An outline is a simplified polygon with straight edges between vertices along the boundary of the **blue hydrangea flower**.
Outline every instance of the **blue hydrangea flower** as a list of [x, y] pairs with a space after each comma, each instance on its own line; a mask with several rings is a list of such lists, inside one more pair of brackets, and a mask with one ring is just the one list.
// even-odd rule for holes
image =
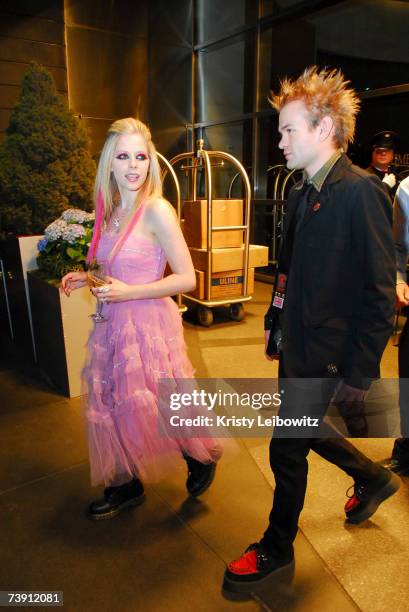
[[60, 239], [67, 228], [67, 223], [60, 218], [50, 224], [45, 230], [45, 237], [50, 241], [54, 241]]
[[61, 216], [62, 220], [68, 223], [79, 224], [83, 224], [83, 223], [94, 219], [94, 213], [88, 213], [80, 209], [72, 208], [64, 211]]
[[45, 238], [44, 238], [40, 240], [39, 241], [37, 247], [39, 252], [42, 252], [45, 248], [48, 242], [49, 241]]
[[74, 244], [78, 238], [80, 238], [85, 235], [86, 231], [84, 227], [80, 224], [70, 223], [65, 228], [62, 233], [62, 238], [71, 244]]

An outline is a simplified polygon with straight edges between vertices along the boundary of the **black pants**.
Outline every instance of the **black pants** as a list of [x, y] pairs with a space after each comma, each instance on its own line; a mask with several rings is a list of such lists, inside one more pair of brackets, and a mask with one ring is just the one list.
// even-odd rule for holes
[[[402, 438], [396, 440], [394, 446], [392, 456], [396, 459], [404, 461], [409, 461], [409, 322], [409, 318], [407, 318], [400, 337], [398, 353], [399, 381], [399, 400]], [[409, 308], [406, 308], [407, 314], [409, 317]]]
[[[292, 544], [297, 532], [299, 516], [303, 508], [307, 481], [308, 466], [307, 455], [311, 449], [328, 461], [339, 467], [356, 481], [370, 480], [379, 476], [380, 468], [345, 439], [337, 436], [335, 430], [328, 431], [328, 435], [322, 438], [305, 436], [301, 438], [281, 437], [283, 432], [276, 429], [270, 444], [270, 465], [275, 478], [275, 487], [273, 505], [269, 518], [269, 525], [261, 541], [267, 549], [274, 555], [285, 557], [292, 555]], [[315, 397], [313, 403], [315, 416], [322, 419], [327, 409], [337, 381], [323, 381], [323, 391], [319, 405]], [[308, 386], [299, 397], [303, 407], [298, 413], [308, 409], [309, 400]], [[294, 414], [293, 406], [283, 404], [279, 414], [284, 417], [290, 412]], [[285, 367], [281, 359], [279, 375], [280, 379], [286, 379]]]

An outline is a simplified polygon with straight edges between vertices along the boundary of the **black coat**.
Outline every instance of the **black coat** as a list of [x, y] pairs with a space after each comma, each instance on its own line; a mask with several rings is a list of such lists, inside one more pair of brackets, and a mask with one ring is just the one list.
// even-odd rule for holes
[[394, 187], [390, 187], [387, 183], [383, 182], [385, 175], [390, 172], [395, 174], [392, 168], [390, 171], [386, 172], [381, 171], [375, 168], [375, 167], [371, 165], [366, 168], [367, 172], [376, 176], [381, 180], [382, 186], [388, 195], [391, 199], [392, 202], [398, 185], [398, 182]]
[[[359, 388], [368, 388], [371, 379], [378, 377], [380, 359], [392, 330], [394, 309], [396, 269], [394, 247], [391, 227], [392, 211], [388, 198], [378, 178], [353, 165], [346, 155], [342, 155], [339, 161], [335, 164], [295, 235], [289, 272], [284, 310], [282, 314], [283, 342], [282, 357], [284, 361], [286, 376], [301, 377], [343, 376], [346, 383]], [[289, 196], [283, 236], [284, 242], [297, 207], [300, 192], [293, 187]]]

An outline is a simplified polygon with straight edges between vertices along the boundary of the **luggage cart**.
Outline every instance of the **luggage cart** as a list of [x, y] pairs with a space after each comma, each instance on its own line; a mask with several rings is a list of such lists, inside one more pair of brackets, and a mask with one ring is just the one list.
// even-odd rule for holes
[[[179, 224], [180, 224], [181, 220], [181, 193], [179, 181], [173, 167], [165, 157], [157, 151], [157, 156], [164, 167], [162, 170], [162, 184], [168, 172], [172, 178], [175, 186], [176, 196], [176, 212]], [[183, 303], [182, 298], [182, 294], [176, 294], [176, 302], [180, 313], [186, 312], [187, 306]]]
[[[180, 169], [192, 172], [191, 186], [191, 199], [196, 202], [197, 196], [197, 178], [199, 168], [203, 168], [205, 177], [205, 198], [207, 202], [207, 241], [206, 245], [207, 257], [207, 274], [205, 286], [205, 299], [200, 299], [188, 294], [183, 294], [183, 299], [188, 303], [197, 305], [198, 320], [201, 325], [208, 327], [213, 323], [213, 308], [221, 306], [228, 306], [230, 318], [236, 321], [241, 321], [244, 317], [243, 303], [251, 300], [252, 296], [248, 295], [249, 233], [251, 194], [250, 182], [243, 166], [235, 157], [227, 153], [218, 151], [207, 151], [203, 148], [204, 142], [201, 138], [197, 143], [197, 151], [180, 154], [172, 158], [169, 163], [172, 167], [184, 160], [188, 160], [188, 165], [182, 165]], [[244, 249], [242, 294], [234, 297], [226, 297], [226, 299], [211, 299], [212, 267], [212, 252], [213, 232], [227, 231], [242, 230], [244, 234]], [[242, 177], [245, 189], [244, 224], [235, 226], [213, 226], [212, 205], [212, 166], [216, 165], [221, 166], [226, 162], [230, 162], [237, 168]], [[218, 165], [210, 162], [215, 159], [222, 160]], [[180, 190], [178, 196], [179, 200], [178, 207], [181, 208]], [[167, 171], [165, 168], [162, 179], [166, 176]]]

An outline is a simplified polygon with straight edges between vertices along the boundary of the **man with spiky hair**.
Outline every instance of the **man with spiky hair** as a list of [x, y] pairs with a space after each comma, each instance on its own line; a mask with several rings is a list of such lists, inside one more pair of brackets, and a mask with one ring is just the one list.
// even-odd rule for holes
[[225, 574], [224, 588], [232, 591], [249, 592], [285, 568], [293, 565], [293, 545], [305, 496], [308, 468], [307, 455], [311, 449], [346, 472], [353, 479], [352, 494], [345, 507], [347, 521], [357, 524], [368, 519], [382, 502], [399, 489], [400, 481], [396, 475], [373, 462], [322, 422], [332, 398], [342, 406], [351, 408], [361, 405], [371, 381], [379, 376], [379, 363], [392, 329], [394, 311], [395, 265], [390, 202], [378, 178], [353, 165], [344, 152], [353, 139], [359, 100], [339, 70], [320, 70], [311, 66], [296, 80], [284, 79], [278, 94], [271, 94], [270, 102], [279, 114], [280, 148], [283, 152], [288, 169], [303, 170], [303, 178], [290, 192], [272, 301], [265, 318], [266, 354], [271, 358], [279, 358], [280, 389], [285, 390], [279, 416], [315, 416], [322, 425], [318, 432], [312, 426], [301, 430], [276, 427], [270, 446], [270, 463], [275, 479], [274, 499], [267, 529], [260, 541], [249, 546], [242, 556], [229, 564]]

